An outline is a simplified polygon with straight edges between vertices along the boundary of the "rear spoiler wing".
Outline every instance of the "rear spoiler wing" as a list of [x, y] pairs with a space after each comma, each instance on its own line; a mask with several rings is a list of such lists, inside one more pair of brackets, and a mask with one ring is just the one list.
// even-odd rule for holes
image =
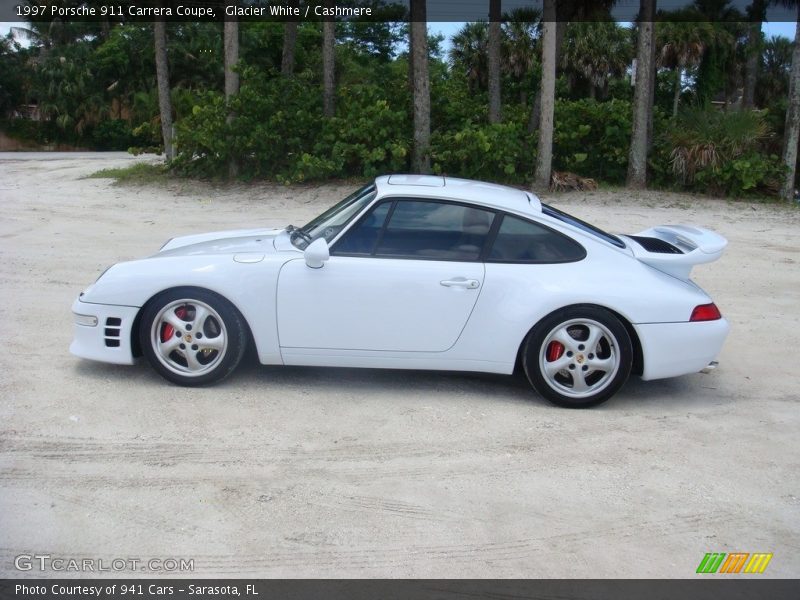
[[639, 243], [630, 244], [632, 250], [635, 257], [642, 262], [678, 278], [688, 280], [692, 268], [696, 265], [715, 261], [720, 258], [728, 242], [724, 237], [708, 229], [684, 225], [662, 225], [645, 230], [635, 235], [642, 237], [646, 237], [659, 239], [679, 249], [682, 253], [664, 253], [648, 251]]

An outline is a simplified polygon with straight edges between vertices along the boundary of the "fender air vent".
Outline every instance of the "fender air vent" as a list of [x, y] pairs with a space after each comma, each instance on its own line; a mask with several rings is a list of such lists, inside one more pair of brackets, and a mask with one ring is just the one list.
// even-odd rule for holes
[[108, 347], [120, 347], [121, 329], [121, 319], [113, 317], [106, 318], [104, 334], [105, 345]]

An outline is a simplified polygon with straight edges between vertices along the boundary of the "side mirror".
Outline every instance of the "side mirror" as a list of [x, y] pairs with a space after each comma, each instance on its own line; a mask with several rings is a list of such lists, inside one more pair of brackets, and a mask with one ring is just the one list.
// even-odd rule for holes
[[326, 240], [322, 237], [317, 239], [307, 246], [304, 252], [305, 261], [308, 267], [316, 269], [323, 267], [324, 263], [330, 258], [329, 248]]

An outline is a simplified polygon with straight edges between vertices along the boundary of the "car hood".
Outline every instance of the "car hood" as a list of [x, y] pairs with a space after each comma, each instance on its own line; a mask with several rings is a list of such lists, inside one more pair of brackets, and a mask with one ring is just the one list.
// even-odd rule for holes
[[214, 232], [171, 238], [154, 257], [203, 255], [214, 254], [264, 253], [275, 253], [273, 239], [285, 229], [263, 229], [246, 229]]

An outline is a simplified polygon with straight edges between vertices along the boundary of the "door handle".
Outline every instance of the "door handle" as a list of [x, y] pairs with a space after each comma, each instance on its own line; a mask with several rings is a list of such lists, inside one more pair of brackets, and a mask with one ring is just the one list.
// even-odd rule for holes
[[441, 285], [447, 287], [458, 287], [468, 289], [477, 289], [480, 285], [479, 281], [474, 279], [468, 279], [461, 277], [452, 279], [439, 281]]

